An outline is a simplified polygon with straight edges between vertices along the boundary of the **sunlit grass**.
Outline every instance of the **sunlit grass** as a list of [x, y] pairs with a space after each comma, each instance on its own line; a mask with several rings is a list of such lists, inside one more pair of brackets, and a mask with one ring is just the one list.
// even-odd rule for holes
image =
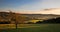
[[[60, 32], [60, 24], [18, 24], [18, 29], [13, 28], [15, 29], [12, 28], [6, 29], [0, 30], [3, 32]], [[11, 26], [12, 27], [13, 27], [13, 25]], [[14, 26], [14, 27], [15, 27], [16, 26]], [[21, 27], [22, 27], [22, 28], [21, 29]]]

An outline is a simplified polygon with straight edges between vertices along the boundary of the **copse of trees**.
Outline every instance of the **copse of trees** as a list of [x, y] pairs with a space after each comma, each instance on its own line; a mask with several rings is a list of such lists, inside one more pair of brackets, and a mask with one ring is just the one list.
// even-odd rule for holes
[[52, 24], [56, 23], [60, 23], [60, 17], [56, 18], [45, 20], [41, 22], [42, 21], [40, 21], [35, 22], [39, 24], [44, 23], [54, 23]]
[[56, 23], [60, 23], [60, 17], [59, 17], [55, 19]]
[[37, 21], [36, 24], [44, 23], [42, 21]]
[[11, 22], [5, 22], [7, 21], [3, 22], [0, 22], [0, 24], [9, 24]]

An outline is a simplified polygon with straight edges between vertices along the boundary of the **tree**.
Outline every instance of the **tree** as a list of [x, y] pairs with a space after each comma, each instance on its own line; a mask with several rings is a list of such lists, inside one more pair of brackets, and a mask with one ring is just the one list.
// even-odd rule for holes
[[17, 28], [17, 17], [16, 13], [12, 14], [14, 13], [10, 10], [9, 9], [9, 14], [8, 18], [11, 23], [13, 19], [14, 22], [15, 20], [16, 30]]
[[15, 20], [16, 30], [17, 28], [18, 23], [20, 23], [24, 24], [24, 22], [26, 19], [26, 17], [19, 14], [15, 13], [15, 17], [16, 21]]
[[26, 19], [26, 17], [21, 15], [22, 14], [16, 13], [14, 13], [10, 11], [9, 13], [10, 15], [8, 17], [10, 22], [14, 21], [15, 22], [16, 30], [17, 28], [18, 23], [24, 23], [24, 22]]
[[38, 24], [39, 24], [43, 23], [40, 21], [35, 22]]

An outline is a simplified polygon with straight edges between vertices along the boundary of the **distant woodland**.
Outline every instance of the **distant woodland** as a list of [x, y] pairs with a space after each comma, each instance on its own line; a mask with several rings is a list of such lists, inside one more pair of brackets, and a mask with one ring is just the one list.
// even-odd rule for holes
[[[12, 24], [16, 23], [21, 24], [21, 23], [30, 24], [38, 24], [51, 23], [60, 23], [60, 17], [49, 19], [41, 21], [37, 21], [36, 23], [30, 22], [28, 21], [31, 20], [32, 20], [32, 18], [25, 16], [20, 14], [20, 13], [8, 12], [0, 12], [0, 24]], [[33, 20], [34, 19], [36, 18], [33, 18]], [[24, 22], [26, 22], [27, 20], [27, 23]], [[30, 16], [31, 16], [31, 15], [30, 14]], [[37, 17], [37, 16], [36, 15], [36, 17]]]

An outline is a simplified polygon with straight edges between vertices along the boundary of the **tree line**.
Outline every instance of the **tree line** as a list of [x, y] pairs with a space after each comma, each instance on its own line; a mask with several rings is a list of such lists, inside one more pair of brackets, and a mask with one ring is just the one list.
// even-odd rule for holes
[[40, 24], [41, 23], [54, 23], [52, 24], [56, 23], [60, 23], [60, 17], [59, 17], [57, 18], [56, 18], [45, 20], [41, 22], [42, 21], [35, 22], [38, 23]]
[[40, 21], [35, 22], [37, 23], [29, 22], [27, 23], [29, 24], [44, 24], [49, 23], [49, 24], [53, 23], [51, 24], [60, 23], [60, 17], [58, 17], [56, 18], [51, 19]]

